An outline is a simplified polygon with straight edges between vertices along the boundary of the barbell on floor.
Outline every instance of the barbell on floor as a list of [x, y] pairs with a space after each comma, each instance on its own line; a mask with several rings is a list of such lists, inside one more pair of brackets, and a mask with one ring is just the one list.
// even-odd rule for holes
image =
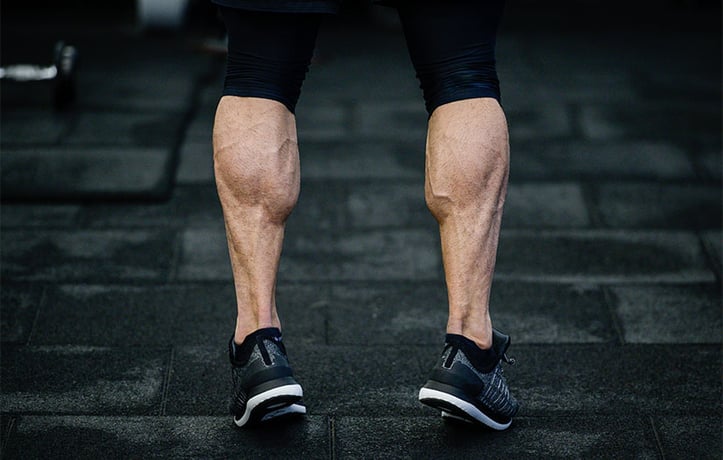
[[53, 101], [56, 109], [63, 110], [74, 102], [76, 94], [76, 76], [78, 57], [78, 52], [76, 48], [60, 41], [55, 44], [52, 64], [47, 66], [31, 64], [17, 64], [0, 67], [0, 79], [19, 82], [50, 81], [53, 85]]

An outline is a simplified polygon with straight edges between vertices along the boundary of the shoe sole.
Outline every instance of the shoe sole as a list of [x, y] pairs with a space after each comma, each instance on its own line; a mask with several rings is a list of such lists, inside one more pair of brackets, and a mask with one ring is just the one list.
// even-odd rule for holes
[[283, 415], [306, 413], [305, 407], [295, 403], [300, 401], [303, 396], [303, 392], [302, 387], [298, 384], [292, 384], [273, 388], [258, 394], [248, 400], [244, 413], [241, 418], [234, 418], [234, 423], [239, 427], [264, 422]]
[[446, 418], [462, 419], [462, 420], [474, 423], [479, 423], [495, 430], [501, 431], [507, 429], [511, 424], [511, 420], [506, 423], [500, 423], [493, 420], [469, 402], [445, 392], [428, 388], [422, 388], [419, 393], [419, 401], [424, 404], [439, 410], [442, 412], [442, 416]]

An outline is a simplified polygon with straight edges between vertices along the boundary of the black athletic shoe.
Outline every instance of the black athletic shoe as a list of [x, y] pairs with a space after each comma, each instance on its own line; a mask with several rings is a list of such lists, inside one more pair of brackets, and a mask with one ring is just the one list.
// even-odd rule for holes
[[265, 328], [257, 331], [246, 337], [242, 345], [235, 345], [232, 337], [229, 346], [229, 354], [232, 367], [233, 393], [230, 408], [235, 424], [240, 427], [252, 425], [286, 415], [305, 414], [307, 409], [300, 403], [303, 393], [302, 388], [293, 377], [293, 373], [288, 361], [280, 330], [276, 328]]
[[510, 344], [510, 337], [493, 329], [493, 344], [491, 350], [482, 350], [472, 341], [460, 335], [447, 334], [445, 347], [440, 360], [433, 369], [427, 382], [419, 392], [419, 401], [442, 411], [443, 417], [481, 424], [496, 430], [503, 430], [509, 427], [513, 416], [517, 413], [519, 405], [511, 395], [502, 371], [501, 362], [513, 363], [505, 354]]

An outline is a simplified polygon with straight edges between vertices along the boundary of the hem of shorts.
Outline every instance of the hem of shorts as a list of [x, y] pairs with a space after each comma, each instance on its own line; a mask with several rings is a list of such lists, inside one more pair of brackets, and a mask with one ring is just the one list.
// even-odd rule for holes
[[283, 7], [285, 6], [270, 6], [268, 7], [256, 5], [237, 5], [233, 0], [226, 2], [222, 0], [212, 0], [213, 3], [219, 6], [236, 9], [248, 11], [279, 13], [324, 14], [337, 14], [341, 8], [337, 7], [328, 7], [311, 5], [305, 6], [300, 5]]
[[258, 91], [249, 91], [229, 89], [224, 89], [222, 92], [222, 96], [250, 97], [254, 98], [265, 99], [275, 101], [280, 103], [286, 107], [292, 114], [295, 114], [295, 106], [290, 106], [289, 102], [271, 93], [266, 93]]
[[443, 105], [463, 100], [487, 98], [495, 99], [502, 107], [502, 100], [501, 95], [493, 91], [476, 91], [472, 92], [461, 92], [440, 100], [436, 105], [426, 107], [428, 112], [428, 119], [435, 110]]

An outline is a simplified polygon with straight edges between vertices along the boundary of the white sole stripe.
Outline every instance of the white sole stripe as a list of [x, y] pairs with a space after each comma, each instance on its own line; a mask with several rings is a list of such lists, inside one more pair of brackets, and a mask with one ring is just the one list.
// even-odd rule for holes
[[446, 402], [458, 408], [476, 420], [485, 425], [496, 430], [505, 430], [511, 425], [511, 421], [505, 424], [502, 424], [491, 419], [472, 404], [450, 394], [437, 390], [426, 388], [421, 388], [419, 394], [419, 400], [424, 403], [427, 400], [437, 400]]
[[274, 398], [285, 396], [298, 396], [300, 399], [303, 395], [302, 387], [298, 384], [291, 384], [273, 388], [254, 396], [248, 400], [243, 416], [237, 420], [234, 417], [234, 423], [240, 427], [244, 426], [248, 421], [252, 412], [256, 407], [265, 402]]

